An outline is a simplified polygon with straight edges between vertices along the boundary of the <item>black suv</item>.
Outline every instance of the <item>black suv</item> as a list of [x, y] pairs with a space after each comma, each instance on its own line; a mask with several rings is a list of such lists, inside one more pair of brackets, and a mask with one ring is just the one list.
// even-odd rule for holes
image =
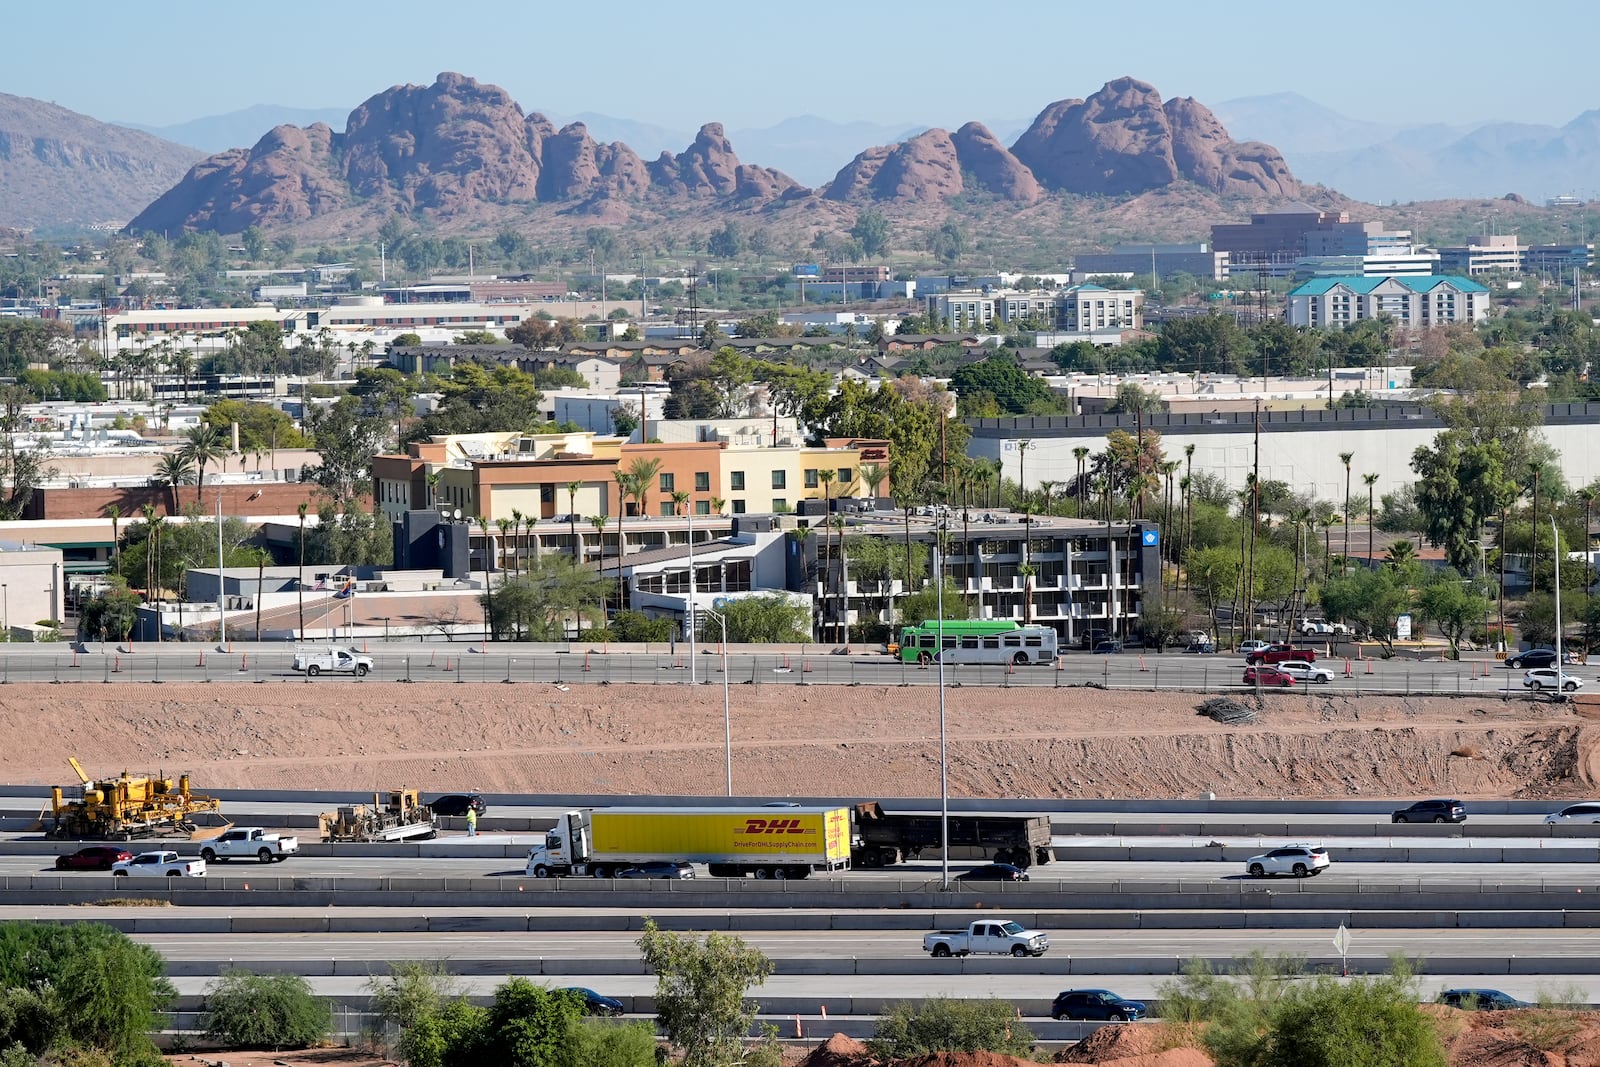
[[465, 794], [458, 793], [439, 796], [427, 804], [433, 811], [436, 816], [465, 816], [470, 807], [481, 818], [486, 812], [486, 804], [481, 795], [475, 793]]
[[1131, 1021], [1141, 1019], [1148, 1009], [1143, 1002], [1126, 1000], [1115, 993], [1104, 989], [1062, 991], [1052, 1002], [1051, 1017], [1057, 1020]]
[[1466, 821], [1466, 813], [1462, 801], [1453, 799], [1434, 799], [1419, 801], [1406, 808], [1393, 812], [1391, 818], [1392, 823], [1428, 822], [1439, 823], [1458, 823]]

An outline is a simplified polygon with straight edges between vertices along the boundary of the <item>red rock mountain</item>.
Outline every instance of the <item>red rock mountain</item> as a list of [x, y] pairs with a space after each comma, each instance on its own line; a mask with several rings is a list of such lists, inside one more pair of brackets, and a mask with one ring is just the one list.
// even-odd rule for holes
[[1062, 100], [1048, 106], [1012, 147], [1012, 153], [1048, 189], [1077, 193], [1109, 195], [1138, 194], [1186, 180], [1216, 193], [1294, 197], [1301, 188], [1277, 150], [1261, 143], [1235, 143], [1209, 109], [1189, 98], [1163, 102], [1154, 87], [1129, 77], [1111, 82], [1086, 100]]
[[555, 204], [565, 213], [617, 216], [631, 206], [761, 209], [803, 200], [808, 211], [828, 202], [904, 204], [939, 202], [962, 193], [982, 193], [1014, 204], [1031, 204], [1052, 193], [1132, 195], [1186, 183], [1222, 196], [1298, 197], [1301, 187], [1275, 149], [1259, 143], [1236, 144], [1211, 112], [1190, 98], [1163, 101], [1151, 86], [1127, 77], [1110, 83], [1086, 100], [1064, 100], [1048, 106], [1009, 150], [980, 123], [969, 122], [954, 133], [932, 128], [901, 143], [864, 150], [816, 194], [779, 171], [740, 162], [719, 123], [705, 124], [685, 151], [646, 162], [625, 144], [597, 144], [581, 122], [558, 129], [540, 113], [525, 114], [503, 89], [445, 72], [430, 86], [401, 85], [374, 96], [353, 111], [343, 135], [324, 126], [274, 128], [251, 149], [236, 149], [205, 159], [131, 222], [132, 232], [200, 228], [236, 233], [252, 225], [290, 225], [341, 213], [359, 227], [396, 210], [466, 224], [487, 205]]

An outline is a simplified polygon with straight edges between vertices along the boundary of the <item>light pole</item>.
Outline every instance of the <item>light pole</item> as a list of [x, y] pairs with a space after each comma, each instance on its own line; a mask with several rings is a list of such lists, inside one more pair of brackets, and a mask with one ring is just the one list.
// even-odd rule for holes
[[1555, 635], [1554, 642], [1556, 678], [1556, 690], [1558, 698], [1564, 691], [1562, 640], [1562, 630], [1560, 571], [1559, 565], [1562, 554], [1560, 548], [1559, 533], [1554, 516], [1549, 516], [1553, 534], [1554, 560], [1554, 587]]
[[[697, 684], [695, 620], [696, 613], [695, 604], [695, 586], [693, 542], [693, 504], [692, 498], [688, 505], [688, 583], [686, 625], [688, 636], [690, 664], [690, 679], [691, 685]], [[723, 678], [726, 682], [726, 671]]]
[[722, 637], [721, 646], [721, 663], [723, 679], [725, 734], [726, 792], [727, 797], [733, 796], [732, 783], [731, 737], [731, 710], [729, 684], [728, 665], [726, 615], [713, 609], [707, 609], [704, 614], [720, 624]]
[[8, 583], [0, 583], [0, 629], [4, 630], [4, 640], [9, 640]]
[[937, 680], [940, 738], [941, 824], [940, 848], [941, 854], [941, 890], [949, 891], [950, 886], [949, 861], [949, 825], [947, 751], [947, 729], [944, 666], [944, 619], [942, 605], [942, 535], [948, 524], [942, 519], [933, 546], [934, 579], [936, 589], [937, 631]]

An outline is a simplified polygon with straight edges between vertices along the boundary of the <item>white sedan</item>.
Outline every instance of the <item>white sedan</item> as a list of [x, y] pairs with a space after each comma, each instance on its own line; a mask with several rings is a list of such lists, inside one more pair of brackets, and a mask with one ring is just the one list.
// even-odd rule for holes
[[1286, 660], [1275, 664], [1280, 672], [1292, 676], [1297, 682], [1302, 684], [1314, 682], [1319, 683], [1330, 683], [1335, 679], [1332, 671], [1314, 664], [1301, 661]]
[[1556, 668], [1533, 668], [1525, 671], [1523, 685], [1534, 691], [1545, 689], [1560, 689], [1567, 692], [1576, 691], [1583, 683], [1579, 678], [1567, 671], [1561, 671], [1559, 677]]
[[173, 851], [154, 851], [139, 854], [130, 859], [116, 863], [110, 872], [117, 877], [139, 876], [172, 877], [204, 877], [206, 873], [206, 862], [202, 859], [186, 860]]
[[1546, 824], [1587, 824], [1600, 823], [1600, 803], [1589, 802], [1571, 805], [1547, 816], [1542, 820]]
[[1250, 877], [1261, 877], [1288, 874], [1297, 877], [1315, 876], [1330, 865], [1331, 861], [1325, 848], [1320, 846], [1286, 846], [1252, 857], [1246, 861], [1246, 871]]

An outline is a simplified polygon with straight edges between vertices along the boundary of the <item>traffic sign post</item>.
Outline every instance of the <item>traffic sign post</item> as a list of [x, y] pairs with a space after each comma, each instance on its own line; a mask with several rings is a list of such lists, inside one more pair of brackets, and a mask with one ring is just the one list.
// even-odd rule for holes
[[1342, 971], [1343, 976], [1348, 977], [1348, 953], [1351, 939], [1347, 927], [1341, 923], [1333, 939], [1333, 944], [1341, 955]]

